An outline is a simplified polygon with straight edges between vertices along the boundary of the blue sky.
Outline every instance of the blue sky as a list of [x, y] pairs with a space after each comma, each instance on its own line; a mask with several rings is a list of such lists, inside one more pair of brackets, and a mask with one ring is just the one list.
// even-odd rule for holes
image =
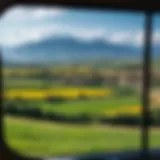
[[[142, 46], [143, 42], [143, 34], [144, 22], [145, 18], [142, 13], [137, 13], [105, 11], [81, 10], [83, 9], [76, 10], [74, 9], [58, 8], [32, 7], [16, 6], [18, 7], [11, 8], [7, 11], [4, 14], [1, 18], [0, 25], [0, 42], [1, 46], [15, 46], [23, 44], [34, 41], [40, 41], [51, 36], [63, 35], [67, 35], [75, 37], [81, 40], [93, 40], [98, 38], [102, 38], [106, 41], [110, 41], [112, 43], [132, 44], [138, 46]], [[159, 44], [160, 40], [160, 16], [154, 16], [154, 31], [153, 42]]]

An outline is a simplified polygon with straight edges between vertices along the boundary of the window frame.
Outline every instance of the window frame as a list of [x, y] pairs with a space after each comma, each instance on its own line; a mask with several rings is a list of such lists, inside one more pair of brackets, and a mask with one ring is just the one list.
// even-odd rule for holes
[[[97, 1], [97, 3], [91, 3], [93, 2], [87, 3], [85, 4], [80, 2], [79, 4], [71, 3], [70, 2], [69, 6], [83, 7], [88, 9], [93, 7], [93, 8], [106, 9], [112, 9], [110, 10], [118, 9], [126, 11], [132, 10], [133, 11], [141, 10], [143, 14], [144, 12], [145, 18], [145, 25], [144, 29], [145, 33], [144, 44], [143, 63], [143, 73], [142, 100], [143, 105], [142, 103], [143, 108], [142, 115], [142, 123], [141, 128], [142, 126], [142, 132], [141, 136], [142, 136], [141, 140], [142, 144], [142, 153], [145, 160], [149, 157], [149, 140], [150, 112], [150, 105], [149, 96], [151, 85], [151, 64], [152, 54], [151, 50], [152, 42], [151, 38], [153, 29], [152, 28], [153, 13], [154, 11], [150, 9], [146, 10], [144, 10], [143, 11], [141, 7], [136, 9], [136, 4], [131, 6], [129, 5], [125, 9], [124, 5], [120, 5], [120, 8], [119, 6], [114, 4], [114, 2], [107, 6], [106, 7], [106, 3], [103, 7], [103, 3]], [[16, 156], [14, 152], [9, 150], [6, 145], [3, 139], [3, 133], [1, 133], [1, 143], [2, 149], [0, 153], [3, 152], [7, 152], [6, 153], [5, 157], [9, 156], [13, 157], [12, 158]], [[8, 8], [14, 4], [14, 2], [12, 3], [7, 3], [1, 6], [0, 10], [2, 15], [2, 13], [6, 8]], [[2, 129], [3, 127], [3, 119], [2, 106], [0, 109], [1, 125], [0, 123]], [[53, 3], [53, 5], [58, 4], [60, 4], [57, 2], [58, 3], [51, 2], [48, 0], [45, 2], [41, 3], [45, 5], [47, 4]], [[3, 87], [2, 80], [0, 84], [1, 93], [3, 94]], [[66, 5], [67, 7], [67, 3], [66, 3], [62, 0], [60, 3], [62, 3], [62, 6], [66, 4]], [[0, 68], [0, 75], [2, 78], [2, 65]], [[0, 96], [0, 102], [2, 105], [3, 101], [3, 100], [2, 96]], [[27, 3], [32, 4], [32, 1], [23, 1]], [[2, 64], [2, 58], [0, 58], [0, 64]], [[35, 5], [36, 4], [36, 0], [34, 0]], [[23, 158], [21, 159], [27, 159], [25, 158], [27, 157]], [[21, 3], [24, 4], [26, 3]], [[97, 5], [96, 7], [94, 6]], [[10, 155], [7, 154], [9, 153]]]

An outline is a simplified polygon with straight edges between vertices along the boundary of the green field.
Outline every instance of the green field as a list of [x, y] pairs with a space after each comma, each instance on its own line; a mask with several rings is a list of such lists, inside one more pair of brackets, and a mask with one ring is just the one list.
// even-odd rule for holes
[[82, 100], [68, 101], [57, 103], [51, 103], [44, 100], [31, 101], [17, 102], [16, 106], [20, 107], [18, 108], [31, 107], [31, 108], [34, 107], [40, 108], [40, 110], [44, 113], [50, 113], [54, 112], [55, 113], [59, 113], [65, 115], [79, 115], [84, 113], [89, 115], [92, 116], [103, 116], [107, 109], [108, 111], [110, 110], [126, 107], [135, 106], [140, 104], [140, 99], [136, 97], [131, 96], [127, 96], [125, 97], [121, 97], [117, 98], [113, 97], [106, 99], [94, 99]]
[[95, 100], [97, 99], [90, 100], [72, 101], [64, 103], [58, 104], [48, 104], [48, 105], [44, 103], [45, 107], [43, 105], [41, 109], [45, 111], [51, 112], [53, 111], [57, 113], [60, 113], [68, 115], [77, 115], [82, 113], [86, 113], [87, 114], [96, 116], [100, 115], [104, 115], [104, 111], [105, 112], [107, 108], [107, 110], [115, 108], [115, 109], [118, 108], [122, 107], [135, 105], [139, 104], [139, 102], [137, 98], [133, 97], [124, 97], [120, 98], [116, 98], [102, 99]]
[[[48, 87], [53, 88], [61, 87], [63, 86], [57, 83], [54, 83], [46, 80], [44, 81], [45, 80], [38, 78], [40, 79], [36, 78], [38, 79], [28, 78], [8, 78], [8, 77], [4, 79], [4, 85], [5, 89], [33, 89], [44, 88]], [[65, 85], [64, 87], [66, 87]]]
[[[83, 86], [73, 85], [61, 84], [57, 82], [50, 80], [44, 80], [39, 78], [35, 79], [31, 78], [12, 78], [6, 77], [4, 78], [4, 82], [3, 84], [6, 90], [7, 89], [31, 89], [48, 88], [74, 88], [72, 87], [79, 88], [104, 88], [104, 86], [95, 85], [96, 86]], [[107, 88], [111, 86], [105, 86]]]
[[40, 88], [44, 86], [44, 82], [42, 80], [38, 79], [29, 79], [25, 78], [27, 79], [17, 78], [5, 78], [4, 81], [4, 86], [6, 89], [9, 88], [33, 88], [31, 89], [36, 88]]
[[11, 148], [15, 149], [16, 152], [27, 155], [40, 156], [68, 154], [85, 153], [89, 152], [114, 150], [137, 149], [140, 147], [140, 133], [137, 129], [131, 130], [112, 128], [101, 126], [87, 126], [61, 125], [59, 124], [40, 121], [36, 121], [32, 120], [22, 119], [7, 117], [5, 120], [5, 127], [6, 138], [7, 142]]
[[[112, 127], [101, 125], [71, 125], [57, 124], [53, 122], [46, 122], [42, 121], [30, 120], [23, 118], [15, 118], [6, 116], [5, 119], [5, 126], [6, 142], [12, 150], [13, 148], [15, 152], [23, 155], [32, 156], [49, 156], [66, 155], [70, 155], [74, 154], [98, 152], [104, 151], [121, 150], [119, 151], [133, 149], [135, 150], [140, 149], [141, 143], [141, 139], [140, 130], [135, 128], [126, 128]], [[159, 140], [160, 130], [152, 130], [151, 137], [151, 141], [152, 147], [160, 147], [160, 138]]]

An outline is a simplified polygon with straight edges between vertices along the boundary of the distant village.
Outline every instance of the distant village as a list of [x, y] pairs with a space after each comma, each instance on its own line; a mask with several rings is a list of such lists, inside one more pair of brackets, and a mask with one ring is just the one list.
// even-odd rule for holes
[[[141, 88], [143, 77], [143, 75], [142, 70], [136, 69], [138, 70], [126, 70], [120, 71], [101, 69], [85, 69], [65, 68], [61, 70], [43, 69], [41, 69], [40, 68], [38, 72], [32, 72], [32, 70], [28, 70], [27, 72], [21, 71], [21, 74], [19, 71], [13, 72], [13, 71], [9, 73], [9, 76], [16, 78], [23, 78], [23, 75], [26, 79], [26, 77], [34, 79], [41, 79], [46, 81], [46, 79], [49, 83], [56, 82], [55, 84], [72, 85], [81, 86], [85, 85], [92, 86], [111, 86], [109, 85], [116, 86], [129, 86], [134, 87], [138, 89], [142, 89]], [[160, 74], [158, 71], [152, 73], [152, 83], [158, 84], [158, 82], [160, 86]]]

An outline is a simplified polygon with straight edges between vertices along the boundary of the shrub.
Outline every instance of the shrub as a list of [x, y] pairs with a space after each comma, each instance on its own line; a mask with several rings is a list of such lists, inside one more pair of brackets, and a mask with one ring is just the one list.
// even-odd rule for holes
[[136, 92], [135, 88], [127, 86], [121, 86], [123, 87], [118, 87], [116, 90], [118, 96], [126, 96], [135, 95], [136, 93]]
[[78, 99], [81, 100], [87, 100], [88, 97], [83, 94], [80, 94]]
[[106, 117], [101, 117], [99, 120], [100, 123], [105, 124], [112, 124], [113, 120], [112, 118]]
[[17, 107], [13, 105], [9, 105], [4, 108], [4, 112], [7, 113], [16, 115], [18, 112], [18, 107]]
[[160, 123], [160, 108], [158, 107], [154, 107], [156, 108], [152, 109], [151, 113], [152, 117], [152, 125], [158, 125], [159, 127]]
[[54, 103], [64, 102], [66, 99], [64, 97], [58, 96], [52, 96], [54, 97], [51, 96], [47, 98], [47, 101]]
[[85, 113], [83, 113], [78, 116], [76, 116], [75, 121], [75, 122], [78, 121], [79, 123], [83, 123], [83, 124], [87, 123], [91, 123], [93, 121], [91, 117], [87, 114]]
[[128, 115], [123, 115], [119, 116], [115, 118], [114, 117], [113, 123], [116, 124], [132, 125], [141, 125], [141, 120], [142, 120], [140, 116]]
[[121, 125], [139, 125], [141, 124], [141, 120], [142, 120], [140, 116], [126, 115], [118, 115], [120, 116], [112, 117], [102, 117], [100, 118], [100, 122], [104, 124]]

